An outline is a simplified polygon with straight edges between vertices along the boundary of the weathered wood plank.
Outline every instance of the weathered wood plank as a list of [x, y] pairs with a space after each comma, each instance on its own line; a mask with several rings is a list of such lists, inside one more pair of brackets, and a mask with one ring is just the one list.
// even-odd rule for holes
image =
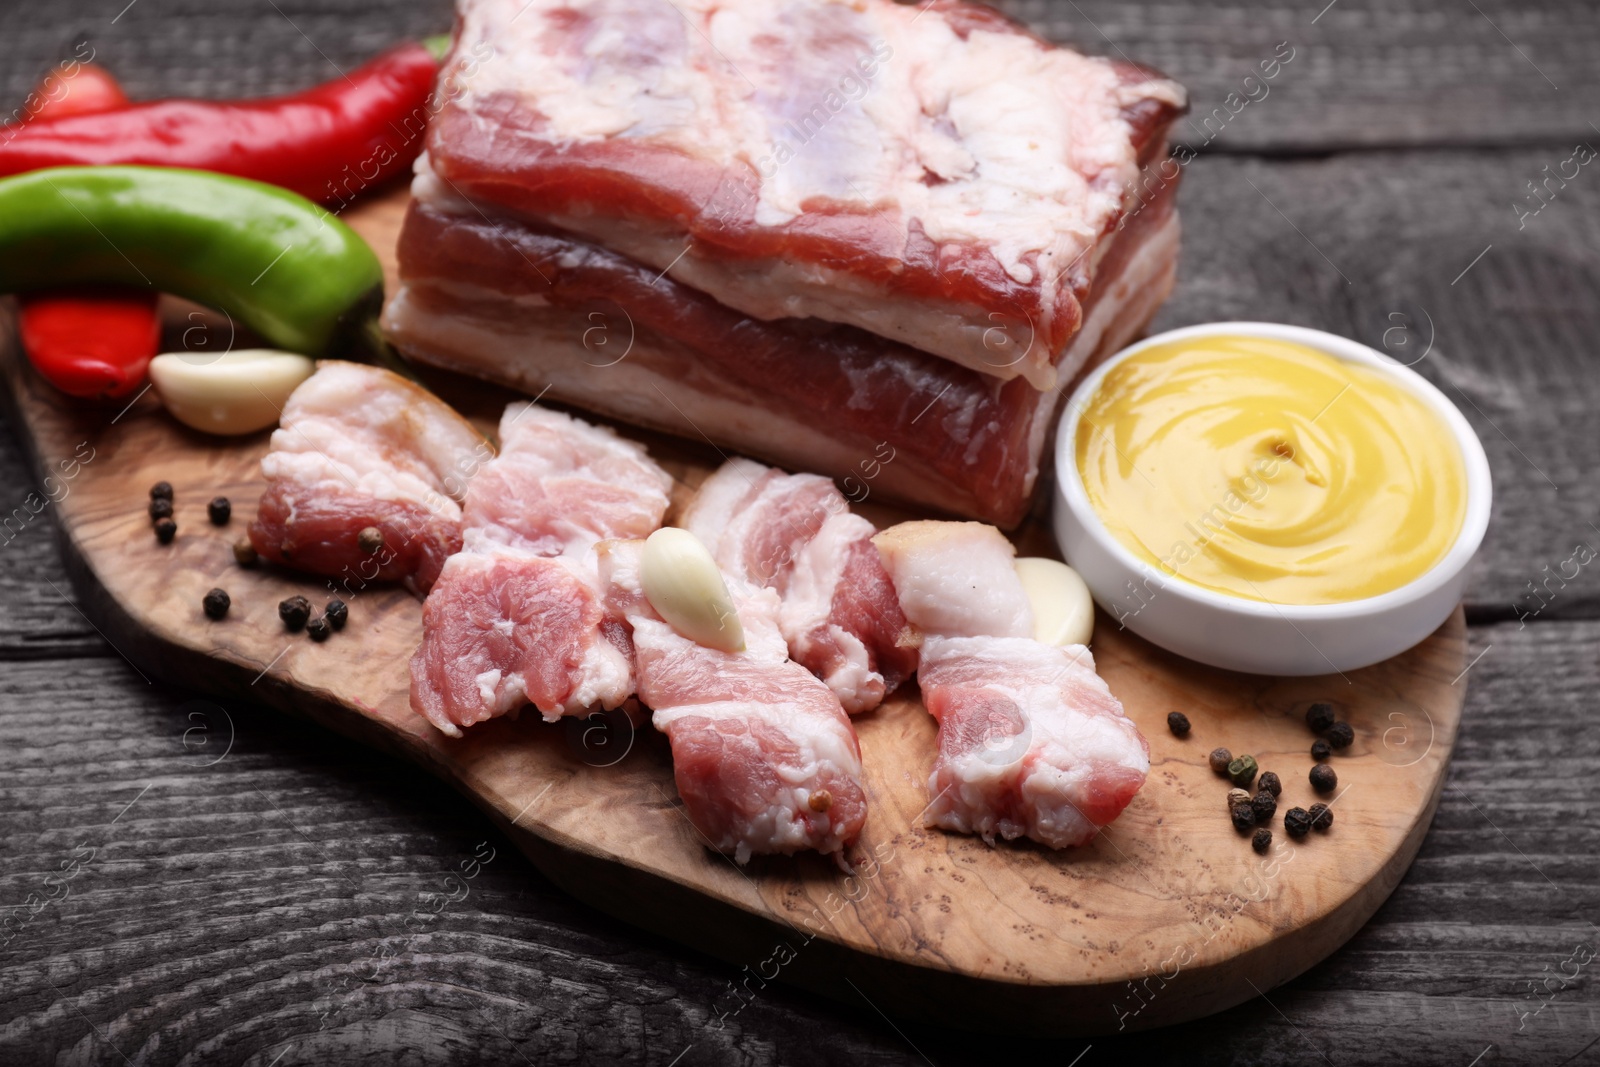
[[[96, 851], [50, 903], [0, 946], [0, 1059], [177, 1062], [187, 1053], [265, 1064], [328, 1062], [336, 1057], [388, 1062], [407, 1048], [420, 1061], [681, 1063], [1068, 1063], [1091, 1042], [1010, 1042], [902, 1025], [897, 1034], [865, 1004], [844, 1010], [773, 983], [715, 1026], [737, 972], [599, 916], [545, 882], [457, 795], [409, 768], [305, 724], [239, 704], [225, 710], [146, 684], [118, 660], [8, 665], [0, 675], [0, 914], [14, 914], [63, 862]], [[1600, 740], [1587, 723], [1600, 622], [1513, 624], [1478, 629], [1470, 695], [1453, 773], [1421, 857], [1380, 913], [1345, 949], [1269, 998], [1181, 1028], [1093, 1041], [1093, 1057], [1207, 1064], [1469, 1062], [1493, 1043], [1485, 1062], [1560, 1062], [1582, 1051], [1600, 1027], [1600, 997], [1588, 967], [1562, 989], [1554, 979], [1577, 945], [1600, 949], [1596, 931], [1575, 919], [1600, 905], [1600, 856], [1592, 814], [1600, 809]], [[443, 883], [484, 842], [496, 850], [462, 897], [415, 927], [405, 922], [431, 893], [461, 896]], [[1527, 985], [1550, 979], [1554, 994], [1540, 1013]]]
[[[1195, 119], [1183, 139], [1221, 151], [1315, 151], [1373, 145], [1508, 145], [1589, 139], [1600, 91], [1600, 70], [1592, 61], [1593, 42], [1600, 38], [1600, 8], [1576, 0], [1517, 5], [1500, 0], [1471, 5], [1451, 0], [1286, 0], [1165, 3], [1154, 0], [1002, 0], [996, 5], [1054, 38], [1093, 53], [1126, 56], [1165, 71], [1191, 88]], [[136, 3], [115, 20], [94, 0], [55, 0], [50, 6], [19, 4], [0, 6], [0, 88], [7, 110], [17, 105], [52, 61], [69, 56], [84, 37], [136, 96], [257, 94], [285, 91], [334, 76], [396, 40], [446, 31], [452, 21], [450, 0], [256, 4]], [[1244, 82], [1287, 41], [1292, 59], [1266, 84]], [[181, 20], [181, 40], [170, 31]]]

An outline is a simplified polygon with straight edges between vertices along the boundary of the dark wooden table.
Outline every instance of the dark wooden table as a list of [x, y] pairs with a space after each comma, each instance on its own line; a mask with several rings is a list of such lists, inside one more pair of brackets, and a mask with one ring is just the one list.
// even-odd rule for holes
[[[1195, 114], [1179, 132], [1201, 155], [1185, 169], [1183, 276], [1157, 327], [1228, 318], [1283, 320], [1345, 333], [1411, 361], [1459, 404], [1484, 440], [1497, 478], [1494, 518], [1468, 602], [1474, 650], [1465, 723], [1438, 815], [1414, 868], [1369, 925], [1325, 963], [1247, 1005], [1182, 1027], [1068, 1043], [1004, 1040], [894, 1023], [842, 988], [838, 1003], [774, 986], [720, 1029], [712, 1006], [737, 976], [733, 967], [630, 929], [552, 888], [463, 799], [417, 772], [314, 728], [247, 705], [220, 707], [145, 680], [79, 613], [44, 518], [0, 531], [0, 917], [0, 1063], [632, 1063], [1157, 1063], [1600, 1063], [1597, 906], [1600, 902], [1600, 560], [1600, 482], [1600, 166], [1566, 164], [1580, 144], [1600, 142], [1600, 5], [1486, 0], [1021, 0], [1008, 8], [1058, 39], [1160, 66], [1192, 88]], [[88, 43], [137, 96], [259, 94], [319, 81], [397, 39], [445, 30], [451, 14], [444, 0], [60, 0], [0, 5], [0, 88], [9, 109], [51, 65]], [[394, 955], [401, 920], [461, 859], [495, 853], [464, 898]], [[0, 434], [0, 518], [20, 507], [33, 479], [11, 435]], [[1293, 55], [1265, 86], [1244, 79], [1282, 46]], [[59, 897], [36, 914], [26, 901], [42, 892]], [[76, 877], [45, 882], [76, 857]]]

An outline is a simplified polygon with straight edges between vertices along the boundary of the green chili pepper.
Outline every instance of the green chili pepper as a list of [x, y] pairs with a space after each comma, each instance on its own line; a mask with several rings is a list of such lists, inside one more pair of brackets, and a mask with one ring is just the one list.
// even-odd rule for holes
[[100, 166], [45, 169], [0, 180], [0, 293], [90, 283], [130, 285], [174, 294], [221, 310], [277, 348], [323, 356], [346, 344], [368, 341], [382, 297], [382, 268], [375, 254], [359, 235], [321, 208], [298, 195], [268, 184], [201, 171], [147, 166]]

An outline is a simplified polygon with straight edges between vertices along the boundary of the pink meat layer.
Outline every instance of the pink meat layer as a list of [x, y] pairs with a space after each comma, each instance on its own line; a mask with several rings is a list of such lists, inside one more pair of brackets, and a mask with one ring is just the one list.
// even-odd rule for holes
[[748, 460], [736, 459], [727, 463], [702, 484], [682, 523], [708, 545], [721, 568], [755, 585], [773, 588], [783, 598], [779, 621], [792, 658], [826, 682], [850, 715], [871, 710], [915, 671], [917, 635], [907, 622], [872, 539], [875, 530], [868, 521], [850, 512], [847, 502], [829, 479], [807, 474], [791, 475]]
[[424, 607], [423, 640], [411, 662], [411, 705], [443, 732], [459, 737], [461, 728], [532, 704], [546, 719], [617, 706], [634, 693], [633, 652], [625, 627], [604, 612], [593, 546], [603, 538], [648, 533], [658, 525], [668, 503], [671, 480], [637, 445], [573, 417], [521, 402], [508, 407], [500, 423], [501, 453], [474, 476], [466, 494], [463, 549], [448, 560]]
[[[911, 5], [876, 0], [487, 0], [459, 0], [458, 36], [445, 79], [458, 87], [429, 127], [428, 150], [439, 196], [472, 198], [492, 213], [538, 220], [581, 233], [757, 319], [814, 318], [856, 326], [999, 378], [1026, 377], [1040, 390], [1056, 385], [1055, 367], [1086, 320], [1086, 302], [1147, 155], [1186, 104], [1182, 88], [1141, 67], [1057, 48], [984, 6], [948, 0]], [[1027, 346], [999, 352], [992, 339], [998, 323], [1027, 328]]]
[[[259, 555], [269, 561], [330, 578], [330, 588], [353, 595], [372, 582], [399, 581], [424, 594], [462, 542], [460, 500], [474, 471], [493, 453], [486, 441], [463, 419], [435, 396], [386, 370], [338, 361], [321, 361], [316, 372], [290, 396], [261, 467], [268, 483], [248, 535]], [[374, 551], [360, 545], [362, 531], [373, 527], [382, 534], [382, 546]]]
[[867, 814], [860, 753], [854, 730], [831, 691], [804, 668], [788, 659], [777, 623], [778, 600], [771, 590], [755, 590], [732, 578], [735, 602], [746, 639], [746, 650], [734, 654], [708, 648], [683, 637], [658, 617], [643, 596], [638, 576], [640, 541], [613, 541], [602, 546], [601, 570], [611, 611], [630, 625], [635, 650], [638, 694], [671, 744], [676, 784], [690, 820], [709, 846], [746, 863], [751, 855], [811, 850], [840, 855], [859, 835]]
[[1020, 638], [928, 638], [919, 671], [924, 704], [940, 723], [939, 753], [929, 780], [929, 822], [947, 829], [1009, 839], [1025, 836], [1054, 848], [1082, 845], [1118, 816], [1141, 787], [1149, 770], [1148, 745], [1094, 669], [1091, 653], [1083, 646], [1058, 647]]

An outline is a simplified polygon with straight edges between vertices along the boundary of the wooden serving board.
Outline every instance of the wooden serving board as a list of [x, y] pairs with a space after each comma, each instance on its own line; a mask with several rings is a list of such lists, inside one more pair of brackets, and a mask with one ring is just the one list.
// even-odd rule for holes
[[[1090, 846], [1055, 853], [1025, 842], [997, 845], [920, 826], [937, 733], [911, 685], [857, 723], [866, 768], [870, 813], [850, 877], [819, 856], [759, 857], [743, 868], [705, 848], [678, 801], [665, 738], [618, 716], [546, 725], [533, 715], [480, 725], [451, 741], [409, 710], [407, 662], [420, 637], [420, 603], [400, 590], [373, 587], [349, 593], [350, 625], [323, 645], [283, 631], [275, 605], [296, 592], [322, 603], [323, 583], [273, 568], [240, 569], [230, 553], [253, 513], [268, 434], [223, 441], [184, 430], [147, 397], [122, 414], [64, 402], [18, 357], [9, 322], [0, 322], [10, 414], [34, 457], [83, 609], [115, 648], [147, 672], [217, 696], [266, 702], [392, 752], [451, 782], [487, 812], [550, 879], [591, 905], [740, 967], [711, 1011], [711, 1026], [727, 1025], [767, 981], [785, 981], [894, 1015], [946, 1025], [1047, 1034], [1098, 1034], [1189, 1020], [1250, 999], [1302, 972], [1352, 936], [1391, 892], [1415, 855], [1436, 807], [1463, 706], [1467, 635], [1461, 610], [1425, 643], [1398, 658], [1342, 677], [1271, 679], [1207, 669], [1148, 645], [1102, 615], [1092, 648], [1100, 672], [1151, 743], [1150, 779], [1120, 818]], [[1326, 699], [1356, 728], [1356, 743], [1333, 761], [1340, 781], [1332, 830], [1292, 842], [1282, 830], [1282, 811], [1314, 803], [1304, 708]], [[1254, 755], [1285, 782], [1271, 852], [1257, 857], [1225, 812], [1227, 783], [1210, 772], [1206, 755], [1216, 746]], [[678, 480], [678, 504], [719, 460], [715, 450], [636, 432]], [[486, 429], [509, 394], [455, 377], [429, 381]], [[350, 219], [390, 259], [404, 195], [368, 204]], [[161, 479], [174, 484], [179, 535], [171, 546], [158, 545], [145, 512], [148, 486]], [[234, 606], [224, 622], [207, 621], [200, 600], [213, 585], [227, 589]], [[219, 493], [232, 499], [235, 519], [224, 529], [207, 523], [205, 502]], [[1049, 534], [1038, 523], [1018, 535], [1027, 553], [1049, 552]], [[1180, 741], [1165, 726], [1170, 710], [1186, 712], [1194, 732]]]

